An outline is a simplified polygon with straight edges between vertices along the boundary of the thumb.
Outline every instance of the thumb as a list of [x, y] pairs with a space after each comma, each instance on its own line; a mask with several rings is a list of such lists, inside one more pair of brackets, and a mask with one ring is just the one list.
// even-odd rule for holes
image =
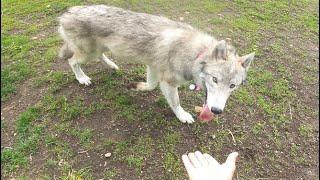
[[236, 165], [235, 165], [238, 155], [238, 153], [236, 152], [234, 152], [230, 154], [229, 155], [227, 158], [226, 162], [224, 164], [228, 169], [234, 171], [236, 167]]

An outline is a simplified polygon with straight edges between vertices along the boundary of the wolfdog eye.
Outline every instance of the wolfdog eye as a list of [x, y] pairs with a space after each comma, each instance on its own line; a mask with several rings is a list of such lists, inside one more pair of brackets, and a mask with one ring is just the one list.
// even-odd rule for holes
[[214, 77], [212, 78], [214, 83], [217, 83], [217, 79], [218, 78]]
[[231, 89], [235, 87], [235, 84], [231, 84], [230, 87]]

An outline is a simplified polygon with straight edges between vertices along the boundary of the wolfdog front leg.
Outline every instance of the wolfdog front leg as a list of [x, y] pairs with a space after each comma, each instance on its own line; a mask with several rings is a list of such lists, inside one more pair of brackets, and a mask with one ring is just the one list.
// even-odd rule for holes
[[163, 81], [161, 82], [160, 83], [160, 88], [166, 99], [169, 105], [175, 114], [178, 119], [182, 122], [185, 123], [185, 122], [190, 123], [190, 124], [194, 122], [192, 115], [185, 111], [180, 105], [178, 92], [178, 88], [170, 85], [167, 82]]

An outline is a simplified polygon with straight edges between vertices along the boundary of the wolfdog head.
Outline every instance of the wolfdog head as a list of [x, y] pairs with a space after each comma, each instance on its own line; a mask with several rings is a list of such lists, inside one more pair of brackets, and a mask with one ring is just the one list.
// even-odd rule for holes
[[233, 91], [246, 82], [246, 77], [248, 69], [254, 57], [254, 53], [249, 54], [244, 56], [238, 56], [234, 48], [230, 45], [226, 43], [227, 42], [223, 40], [218, 42], [218, 43], [210, 55], [206, 56], [201, 63], [203, 65], [200, 74], [200, 80], [202, 81], [202, 85], [206, 92], [205, 108], [215, 114], [221, 114], [225, 106], [226, 102], [232, 91]]

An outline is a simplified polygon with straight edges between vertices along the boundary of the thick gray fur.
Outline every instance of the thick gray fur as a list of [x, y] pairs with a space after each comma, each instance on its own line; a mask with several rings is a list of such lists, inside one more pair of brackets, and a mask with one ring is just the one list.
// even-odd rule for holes
[[[225, 87], [229, 87], [230, 82], [240, 84], [245, 78], [246, 72], [253, 57], [253, 53], [242, 57], [238, 56], [234, 48], [223, 40], [219, 41], [209, 35], [198, 30], [187, 24], [170, 20], [164, 17], [157, 16], [143, 13], [138, 13], [115, 7], [111, 7], [103, 5], [94, 5], [90, 6], [76, 6], [71, 8], [61, 16], [59, 18], [59, 31], [65, 43], [61, 49], [60, 54], [61, 58], [68, 59], [69, 63], [79, 82], [87, 85], [91, 84], [91, 80], [81, 69], [79, 65], [91, 60], [99, 59], [115, 69], [119, 69], [116, 65], [102, 53], [107, 51], [111, 51], [113, 55], [119, 59], [128, 62], [142, 63], [147, 65], [147, 82], [140, 82], [135, 85], [133, 89], [140, 90], [153, 90], [160, 82], [160, 87], [170, 106], [180, 121], [191, 123], [194, 121], [191, 115], [183, 110], [179, 103], [178, 88], [181, 84], [187, 81], [192, 80], [201, 85], [208, 91], [207, 102], [209, 106], [222, 109], [231, 91], [224, 93], [227, 94], [224, 100], [219, 100], [218, 104], [214, 103], [216, 97], [212, 97], [215, 89], [226, 91]], [[217, 76], [223, 87], [212, 85], [211, 81], [213, 75]], [[240, 65], [245, 63], [245, 67]]]

